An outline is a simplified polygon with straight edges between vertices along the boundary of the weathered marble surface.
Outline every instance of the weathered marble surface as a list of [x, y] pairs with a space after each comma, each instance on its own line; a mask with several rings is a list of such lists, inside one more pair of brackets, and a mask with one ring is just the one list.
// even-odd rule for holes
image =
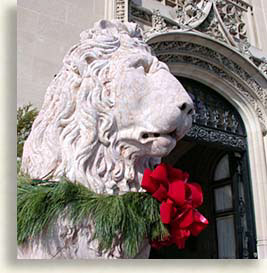
[[[33, 178], [55, 180], [64, 175], [74, 182], [78, 181], [98, 193], [119, 194], [129, 191], [142, 191], [140, 184], [144, 169], [160, 162], [161, 157], [165, 156], [176, 146], [176, 141], [182, 138], [191, 125], [193, 106], [190, 98], [182, 86], [170, 72], [167, 66], [151, 55], [149, 47], [143, 42], [140, 30], [134, 23], [123, 24], [117, 21], [108, 22], [103, 20], [96, 23], [94, 28], [81, 33], [81, 41], [72, 47], [63, 60], [63, 67], [48, 87], [42, 108], [33, 125], [32, 131], [25, 144], [21, 169]], [[18, 251], [18, 258], [30, 258], [47, 259], [60, 258], [77, 259], [100, 258], [125, 258], [118, 241], [108, 253], [99, 253], [96, 241], [91, 241], [93, 226], [87, 218], [81, 226], [74, 226], [63, 216], [55, 223], [52, 234], [44, 234], [20, 247]], [[140, 247], [138, 258], [148, 258], [150, 246], [144, 239], [144, 245]]]

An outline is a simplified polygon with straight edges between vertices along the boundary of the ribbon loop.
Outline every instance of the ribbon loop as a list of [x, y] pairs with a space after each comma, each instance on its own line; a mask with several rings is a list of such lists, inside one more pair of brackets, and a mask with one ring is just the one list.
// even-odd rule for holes
[[183, 181], [176, 181], [170, 184], [169, 183], [168, 197], [174, 201], [177, 207], [178, 206], [182, 206], [184, 205], [186, 201], [185, 197], [186, 197], [185, 193], [186, 193], [185, 185]]
[[161, 184], [160, 184], [156, 191], [152, 194], [153, 197], [157, 199], [157, 200], [161, 202], [166, 199], [167, 193], [167, 191], [165, 187]]

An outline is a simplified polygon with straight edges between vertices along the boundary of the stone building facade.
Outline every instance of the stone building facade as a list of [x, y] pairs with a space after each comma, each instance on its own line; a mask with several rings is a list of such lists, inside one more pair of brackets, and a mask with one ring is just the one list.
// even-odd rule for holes
[[194, 101], [196, 110], [192, 129], [169, 156], [163, 160], [190, 172], [194, 180], [202, 184], [204, 190], [206, 201], [202, 209], [209, 218], [210, 226], [202, 235], [190, 241], [187, 249], [182, 252], [172, 248], [151, 252], [151, 258], [267, 258], [267, 78], [267, 2], [262, 0], [112, 0], [42, 1], [18, 0], [18, 106], [31, 102], [40, 108], [48, 84], [60, 68], [64, 54], [78, 39], [81, 31], [92, 26], [95, 21], [103, 18], [137, 22], [143, 29], [146, 40], [157, 57], [168, 65], [172, 73], [182, 82]]

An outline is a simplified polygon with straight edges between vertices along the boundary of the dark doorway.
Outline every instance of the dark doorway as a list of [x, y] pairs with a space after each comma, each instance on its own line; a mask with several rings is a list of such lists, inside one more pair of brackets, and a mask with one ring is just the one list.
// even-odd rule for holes
[[204, 198], [204, 204], [198, 209], [209, 221], [208, 227], [197, 237], [191, 237], [187, 240], [185, 249], [179, 250], [175, 245], [159, 249], [152, 249], [150, 258], [155, 259], [167, 258], [172, 259], [211, 259], [224, 258], [228, 259], [245, 258], [256, 258], [255, 228], [254, 221], [247, 155], [246, 136], [244, 126], [240, 116], [231, 104], [213, 90], [202, 84], [195, 81], [183, 78], [179, 78], [193, 99], [196, 110], [191, 131], [185, 137], [163, 161], [190, 174], [189, 182], [198, 182], [202, 187]]

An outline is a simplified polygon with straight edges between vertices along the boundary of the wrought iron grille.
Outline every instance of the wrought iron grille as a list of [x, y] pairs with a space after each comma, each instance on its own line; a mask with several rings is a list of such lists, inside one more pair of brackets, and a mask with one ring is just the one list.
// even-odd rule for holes
[[183, 85], [193, 100], [195, 108], [195, 112], [193, 116], [193, 125], [190, 131], [188, 132], [187, 137], [208, 142], [215, 143], [240, 149], [245, 150], [247, 146], [246, 143], [246, 134], [244, 125], [239, 114], [231, 104], [223, 97], [210, 88], [200, 83], [190, 79], [183, 78], [179, 78], [179, 80]]

